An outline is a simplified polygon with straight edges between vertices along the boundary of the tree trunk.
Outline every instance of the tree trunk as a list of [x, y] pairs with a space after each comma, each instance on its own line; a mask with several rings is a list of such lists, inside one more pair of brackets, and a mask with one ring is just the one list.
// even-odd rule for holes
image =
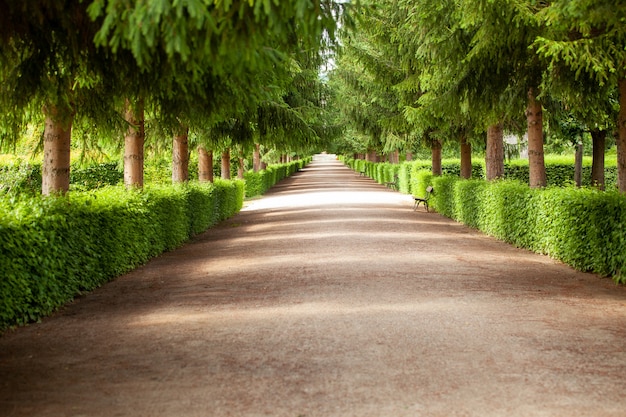
[[126, 100], [125, 109], [125, 119], [129, 125], [125, 137], [124, 166], [124, 183], [127, 188], [133, 187], [140, 188], [144, 186], [144, 144], [145, 140], [143, 100], [139, 100], [135, 109], [128, 100]]
[[189, 181], [189, 155], [188, 132], [188, 128], [184, 127], [181, 127], [181, 132], [175, 135], [173, 141], [172, 164], [172, 180], [175, 184]]
[[244, 163], [244, 158], [240, 156], [238, 159], [239, 164], [238, 165], [238, 173], [237, 178], [243, 180], [244, 178], [244, 170], [245, 172]]
[[413, 156], [412, 152], [406, 152], [405, 160], [408, 161], [412, 161], [413, 157]]
[[253, 172], [258, 172], [261, 168], [261, 167], [260, 144], [257, 143], [253, 152]]
[[462, 133], [461, 138], [460, 144], [461, 148], [461, 168], [460, 177], [466, 179], [470, 179], [472, 175], [472, 169], [471, 148], [471, 144], [467, 142], [467, 137], [465, 133]]
[[64, 194], [69, 190], [71, 130], [72, 126], [73, 116], [65, 118], [58, 115], [58, 109], [51, 105], [44, 107], [43, 111], [45, 116], [45, 125], [43, 138], [44, 142], [44, 159], [42, 169], [42, 195], [60, 194]]
[[213, 182], [213, 151], [208, 151], [203, 147], [199, 147], [198, 150], [198, 176], [200, 182]]
[[431, 149], [432, 173], [435, 176], [442, 176], [442, 146], [440, 141], [434, 140], [431, 145]]
[[221, 178], [224, 179], [230, 179], [230, 149], [226, 149], [226, 150], [222, 152], [221, 159]]
[[485, 162], [486, 168], [486, 179], [490, 181], [505, 177], [504, 176], [504, 152], [503, 129], [501, 124], [493, 124], [488, 127], [487, 136]]
[[575, 166], [574, 181], [577, 187], [581, 187], [582, 183], [582, 173], [583, 151], [583, 144], [579, 142], [576, 146], [575, 159]]
[[542, 107], [541, 103], [536, 100], [536, 92], [534, 88], [528, 90], [528, 105], [526, 113], [528, 129], [528, 143], [529, 165], [529, 184], [531, 188], [536, 188], [545, 187], [547, 183], [544, 158], [543, 139], [543, 124]]
[[606, 136], [607, 132], [604, 130], [593, 129], [591, 133], [593, 147], [593, 151], [591, 175], [591, 184], [601, 190], [605, 190], [605, 158]]
[[617, 182], [619, 193], [626, 193], [626, 79], [621, 79], [618, 84], [619, 88], [619, 103], [620, 105], [618, 119], [617, 157], [617, 161], [618, 177]]

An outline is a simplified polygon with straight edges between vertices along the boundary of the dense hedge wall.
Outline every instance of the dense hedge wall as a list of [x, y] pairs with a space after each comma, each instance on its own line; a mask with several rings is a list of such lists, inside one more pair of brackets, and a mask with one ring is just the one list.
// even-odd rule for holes
[[0, 199], [0, 205], [3, 214], [0, 218], [0, 269], [3, 275], [0, 281], [0, 329], [38, 319], [48, 314], [81, 292], [90, 290], [115, 277], [132, 269], [164, 251], [178, 247], [193, 235], [203, 231], [240, 210], [243, 204], [244, 185], [242, 181], [217, 181], [213, 184], [190, 183], [185, 185], [147, 187], [143, 192], [129, 191], [120, 186], [84, 193], [71, 193], [68, 197]]
[[[19, 161], [14, 163], [0, 165], [0, 194], [30, 194], [35, 195], [41, 192], [42, 181], [41, 164], [37, 163], [33, 164]], [[85, 191], [100, 188], [111, 185], [116, 185], [123, 182], [123, 170], [116, 161], [109, 163], [99, 163], [84, 167], [77, 164], [72, 164], [70, 171], [70, 190]]]
[[291, 175], [300, 170], [311, 161], [311, 157], [306, 158], [283, 164], [276, 164], [268, 166], [266, 169], [256, 172], [250, 171], [244, 173], [244, 178], [246, 186], [246, 192], [245, 194], [247, 198], [258, 196], [263, 194], [279, 181]]
[[[613, 277], [618, 283], [626, 283], [626, 197], [613, 190], [605, 192], [588, 187], [578, 188], [570, 186], [569, 176], [573, 174], [573, 167], [566, 168], [560, 163], [546, 164], [547, 171], [551, 169], [553, 181], [567, 186], [552, 186], [542, 189], [531, 189], [526, 183], [516, 180], [501, 180], [489, 182], [483, 179], [461, 180], [457, 174], [434, 177], [430, 171], [430, 164], [422, 161], [408, 162], [396, 165], [345, 159], [345, 163], [357, 171], [373, 177], [380, 182], [384, 181], [380, 176], [399, 171], [399, 178], [408, 174], [404, 181], [410, 185], [399, 190], [417, 196], [426, 196], [425, 188], [431, 184], [434, 189], [429, 205], [441, 214], [461, 222], [514, 245], [547, 255], [564, 262], [579, 270]], [[614, 167], [608, 167], [607, 184], [610, 178], [609, 174]], [[517, 173], [527, 171], [521, 164]]]
[[430, 205], [438, 212], [514, 245], [547, 255], [564, 262], [579, 270], [612, 277], [618, 282], [626, 282], [626, 276], [621, 272], [626, 270], [626, 198], [615, 191], [604, 192], [589, 188], [563, 187], [550, 187], [543, 189], [532, 189], [527, 185], [515, 180], [505, 180], [490, 182], [483, 180], [464, 180], [449, 176], [431, 177], [430, 182], [435, 191]]
[[[142, 191], [130, 191], [121, 186], [113, 186], [85, 192], [73, 191], [65, 197], [43, 197], [26, 193], [4, 193], [0, 198], [0, 271], [0, 332], [8, 327], [34, 321], [49, 314], [81, 292], [91, 290], [132, 269], [163, 252], [178, 247], [191, 237], [230, 217], [242, 208], [245, 194], [260, 195], [280, 180], [303, 168], [312, 158], [307, 158], [286, 164], [274, 165], [259, 173], [246, 175], [252, 182], [216, 180], [212, 184], [195, 182], [173, 185], [148, 184]], [[111, 172], [111, 166], [103, 168], [104, 172]], [[91, 178], [88, 169], [86, 178]], [[29, 176], [24, 174], [19, 181]]]
[[[376, 163], [358, 159], [342, 158], [344, 162], [357, 172], [361, 172], [380, 183], [390, 182], [397, 173], [400, 181], [400, 191], [407, 193], [416, 194], [411, 187], [411, 180], [419, 170], [430, 170], [432, 166], [430, 161], [424, 160], [407, 161], [400, 164]], [[546, 158], [545, 165], [548, 186], [566, 186], [574, 183], [574, 163], [566, 157], [551, 156]], [[528, 160], [514, 160], [505, 162], [504, 167], [504, 179], [518, 180], [524, 183], [529, 183], [529, 171]], [[442, 164], [443, 175], [460, 176], [460, 159], [443, 159]], [[605, 183], [606, 189], [612, 189], [616, 187], [617, 169], [614, 164], [607, 161], [605, 168]], [[484, 161], [472, 161], [472, 179], [485, 179], [485, 172]], [[590, 186], [591, 168], [591, 158], [585, 158], [582, 169], [582, 186]]]
[[[565, 158], [554, 157], [546, 159], [545, 163], [546, 169], [547, 186], [565, 186], [574, 184], [574, 172], [575, 170], [574, 163]], [[509, 179], [518, 180], [524, 183], [529, 183], [529, 171], [528, 160], [514, 160], [504, 164], [505, 179]], [[616, 166], [607, 164], [605, 167], [605, 183], [606, 189], [611, 189], [616, 187], [617, 181], [617, 170]], [[591, 186], [591, 160], [587, 158], [584, 162], [582, 168], [582, 186]]]

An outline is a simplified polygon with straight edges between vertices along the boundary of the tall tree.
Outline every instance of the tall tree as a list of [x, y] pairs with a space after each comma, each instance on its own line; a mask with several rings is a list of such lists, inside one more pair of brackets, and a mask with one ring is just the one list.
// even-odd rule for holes
[[[45, 121], [44, 136], [43, 187], [42, 194], [65, 193], [69, 188], [70, 150], [71, 131], [78, 108], [85, 107], [85, 114], [88, 108], [108, 108], [100, 103], [101, 96], [93, 91], [100, 84], [103, 58], [93, 45], [92, 40], [97, 28], [87, 17], [86, 3], [66, 0], [57, 1], [47, 0], [37, 0], [26, 2], [18, 2], [2, 0], [0, 4], [0, 91], [0, 107], [6, 116], [0, 119], [2, 138], [5, 143], [15, 141], [21, 130], [27, 123]], [[34, 116], [38, 111], [43, 111], [43, 117]]]
[[[607, 129], [606, 117], [611, 113], [610, 104], [613, 92], [617, 92], [619, 113], [615, 117], [618, 135], [617, 143], [618, 187], [622, 194], [626, 191], [626, 51], [623, 46], [626, 42], [626, 27], [623, 23], [626, 18], [626, 5], [623, 1], [601, 0], [558, 0], [551, 2], [541, 15], [551, 30], [542, 36], [538, 36], [534, 45], [539, 55], [547, 59], [551, 70], [556, 76], [551, 78], [558, 88], [560, 96], [570, 104], [569, 108], [593, 132], [603, 131]], [[600, 159], [603, 155], [604, 149], [594, 149], [594, 156]], [[595, 133], [597, 146], [602, 147], [602, 134]], [[598, 159], [596, 166], [603, 165]], [[596, 169], [596, 179], [600, 176]]]
[[145, 131], [144, 106], [144, 102], [141, 98], [133, 102], [127, 100], [125, 104], [125, 119], [128, 124], [128, 128], [124, 137], [124, 182], [127, 187], [132, 188], [139, 188], [143, 187], [144, 181], [144, 153]]

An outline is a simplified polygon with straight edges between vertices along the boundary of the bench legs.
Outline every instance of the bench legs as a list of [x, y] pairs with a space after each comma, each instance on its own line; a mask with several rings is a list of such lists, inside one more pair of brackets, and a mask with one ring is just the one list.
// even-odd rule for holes
[[415, 201], [413, 210], [416, 211], [420, 204], [423, 203], [425, 208], [428, 213], [429, 211], [428, 201], [425, 199], [414, 197]]

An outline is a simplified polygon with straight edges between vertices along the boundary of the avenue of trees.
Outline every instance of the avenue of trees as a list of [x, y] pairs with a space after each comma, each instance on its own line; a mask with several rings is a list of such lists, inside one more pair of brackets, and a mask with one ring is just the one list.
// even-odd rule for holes
[[[190, 152], [198, 152], [200, 181], [212, 180], [212, 158], [222, 161], [222, 177], [230, 177], [230, 162], [252, 153], [254, 170], [260, 169], [259, 147], [282, 153], [302, 154], [323, 148], [341, 133], [338, 150], [371, 155], [388, 154], [391, 161], [398, 161], [398, 152], [408, 153], [424, 146], [431, 150], [434, 174], [440, 174], [442, 148], [459, 147], [462, 177], [471, 176], [472, 147], [484, 152], [487, 180], [503, 177], [504, 134], [528, 134], [530, 187], [545, 187], [544, 143], [547, 134], [558, 134], [576, 141], [586, 131], [593, 141], [592, 183], [603, 189], [605, 145], [616, 142], [619, 191], [626, 191], [626, 2], [610, 0], [363, 0], [352, 2], [325, 0], [264, 1], [166, 0], [36, 0], [25, 2], [0, 1], [0, 139], [4, 148], [14, 145], [28, 126], [43, 126], [43, 194], [65, 193], [69, 187], [70, 149], [104, 141], [123, 146], [124, 180], [127, 187], [142, 187], [146, 141], [167, 139], [172, 150], [172, 181], [186, 182]], [[330, 72], [319, 77], [331, 50], [340, 45]]]
[[142, 187], [146, 131], [159, 132], [158, 137], [169, 137], [172, 144], [172, 173], [174, 182], [187, 181], [189, 154], [197, 147], [200, 180], [211, 180], [213, 150], [217, 150], [225, 165], [222, 176], [229, 177], [230, 151], [255, 153], [255, 169], [259, 169], [258, 154], [260, 144], [284, 153], [305, 153], [334, 131], [322, 109], [326, 93], [318, 75], [324, 55], [334, 41], [338, 17], [345, 6], [329, 0], [299, 0], [284, 2], [255, 0], [221, 2], [212, 0], [36, 0], [24, 2], [0, 0], [0, 138], [5, 148], [15, 144], [28, 125], [43, 126], [42, 194], [66, 193], [69, 188], [70, 153], [77, 136], [82, 142], [95, 141], [123, 142], [124, 182], [129, 187]]
[[528, 134], [530, 187], [545, 187], [544, 142], [547, 131], [574, 138], [587, 131], [593, 139], [592, 183], [604, 187], [604, 157], [607, 138], [614, 138], [617, 147], [618, 187], [622, 194], [626, 189], [626, 2], [610, 0], [389, 0], [364, 0], [354, 15], [355, 26], [342, 32], [340, 53], [330, 80], [344, 124], [351, 127], [342, 144], [347, 151], [364, 154], [388, 154], [393, 162], [397, 150], [408, 154], [422, 145], [432, 149], [434, 175], [440, 174], [441, 145], [460, 147], [461, 175], [467, 178], [471, 175], [471, 146], [484, 149], [487, 179], [503, 177], [503, 137], [505, 133]]

